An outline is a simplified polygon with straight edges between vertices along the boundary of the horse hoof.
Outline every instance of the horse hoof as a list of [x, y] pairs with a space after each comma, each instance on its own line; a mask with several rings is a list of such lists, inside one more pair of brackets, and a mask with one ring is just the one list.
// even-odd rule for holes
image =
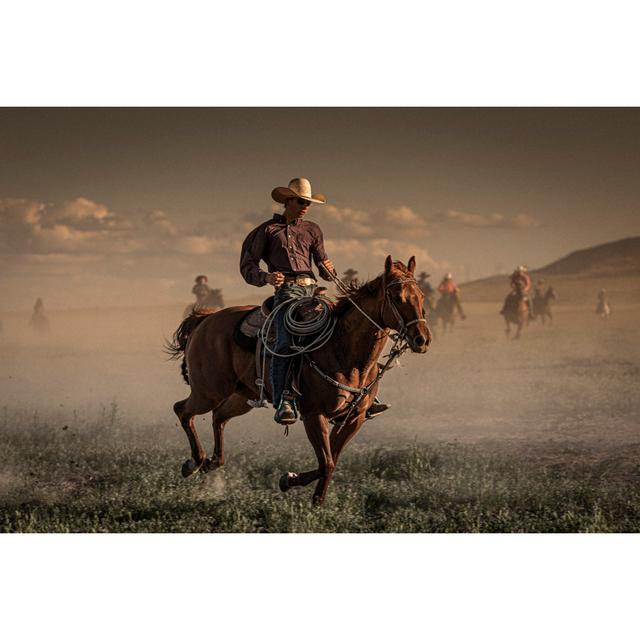
[[217, 457], [210, 458], [206, 457], [202, 465], [200, 471], [204, 473], [207, 473], [216, 469], [222, 466], [219, 461]]
[[186, 460], [182, 466], [181, 472], [183, 477], [187, 478], [194, 474], [195, 472], [199, 470], [203, 463], [197, 464], [193, 458]]
[[287, 492], [291, 487], [290, 480], [297, 477], [297, 474], [290, 472], [283, 474], [280, 478], [279, 483], [279, 487], [282, 492]]

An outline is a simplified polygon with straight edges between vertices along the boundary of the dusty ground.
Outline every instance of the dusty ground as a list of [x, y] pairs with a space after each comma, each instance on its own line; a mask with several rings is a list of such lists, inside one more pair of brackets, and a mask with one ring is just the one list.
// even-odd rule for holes
[[[437, 334], [432, 348], [426, 356], [407, 355], [383, 382], [383, 398], [394, 406], [386, 415], [366, 424], [343, 459], [323, 516], [308, 513], [308, 489], [281, 497], [274, 488], [281, 471], [309, 469], [314, 460], [300, 424], [284, 439], [269, 410], [257, 410], [235, 421], [227, 429], [227, 468], [218, 474], [184, 482], [178, 472], [189, 451], [186, 440], [173, 415], [170, 405], [187, 394], [175, 362], [167, 362], [160, 348], [177, 324], [183, 305], [165, 309], [68, 312], [51, 314], [52, 334], [35, 337], [23, 328], [24, 317], [5, 314], [0, 345], [0, 436], [5, 442], [0, 480], [0, 526], [5, 530], [304, 530], [317, 531], [548, 530], [638, 530], [640, 526], [640, 393], [640, 305], [618, 305], [608, 323], [597, 319], [591, 306], [556, 305], [554, 326], [530, 325], [519, 341], [506, 340], [496, 304], [467, 303], [468, 318], [450, 335]], [[163, 503], [155, 492], [144, 493], [150, 477], [166, 493]], [[198, 423], [208, 447], [212, 446], [208, 416]], [[179, 501], [182, 515], [168, 514]], [[258, 511], [249, 517], [244, 507]]]

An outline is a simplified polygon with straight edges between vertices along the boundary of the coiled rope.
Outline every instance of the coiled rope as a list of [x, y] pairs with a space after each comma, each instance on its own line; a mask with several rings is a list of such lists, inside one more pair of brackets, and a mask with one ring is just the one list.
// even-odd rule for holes
[[[294, 289], [290, 298], [275, 306], [263, 324], [259, 335], [266, 353], [283, 358], [290, 358], [317, 350], [325, 344], [331, 337], [335, 328], [337, 320], [332, 311], [332, 303], [330, 299], [321, 295], [310, 297]], [[278, 313], [285, 306], [284, 323], [287, 331], [293, 336], [298, 338], [314, 336], [312, 340], [304, 345], [290, 345], [291, 353], [278, 353], [269, 346], [267, 341], [273, 324]], [[298, 310], [309, 303], [319, 304], [321, 308], [315, 316], [308, 320], [298, 320], [296, 316]]]
[[[290, 358], [312, 352], [320, 348], [329, 341], [335, 328], [337, 320], [332, 311], [332, 301], [324, 295], [306, 296], [304, 289], [292, 289], [290, 297], [273, 308], [260, 329], [258, 336], [263, 346], [260, 377], [255, 381], [260, 390], [260, 396], [257, 401], [249, 400], [249, 404], [254, 407], [266, 407], [265, 392], [265, 376], [267, 354], [277, 357]], [[294, 336], [294, 343], [289, 346], [290, 353], [279, 353], [270, 347], [268, 343], [268, 338], [277, 315], [284, 306], [284, 323], [287, 331]], [[296, 318], [297, 311], [305, 305], [313, 303], [321, 307], [320, 311], [308, 320], [300, 320]], [[312, 340], [303, 345], [295, 345], [295, 338], [300, 338], [314, 336]]]

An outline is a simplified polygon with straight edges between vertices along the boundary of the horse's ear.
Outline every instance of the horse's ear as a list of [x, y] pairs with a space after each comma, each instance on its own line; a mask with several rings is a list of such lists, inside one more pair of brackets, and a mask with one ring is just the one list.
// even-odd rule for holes
[[393, 262], [392, 263], [392, 259], [391, 255], [388, 255], [385, 262], [385, 275], [389, 275], [391, 271]]
[[408, 271], [412, 274], [414, 274], [415, 270], [416, 264], [415, 256], [413, 256], [409, 259], [407, 267]]
[[393, 264], [391, 255], [388, 255], [385, 261], [385, 266], [384, 271], [382, 275], [382, 291], [381, 295], [384, 296], [386, 291], [386, 286], [389, 279], [391, 273], [392, 265]]

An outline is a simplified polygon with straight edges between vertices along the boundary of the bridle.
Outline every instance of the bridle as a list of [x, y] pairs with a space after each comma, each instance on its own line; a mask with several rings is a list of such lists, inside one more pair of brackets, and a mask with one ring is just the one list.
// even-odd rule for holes
[[[387, 303], [398, 323], [398, 327], [393, 334], [393, 329], [383, 327], [374, 319], [354, 300], [346, 286], [335, 274], [326, 270], [337, 287], [358, 311], [374, 325], [381, 334], [378, 339], [389, 338], [394, 343], [389, 353], [385, 356], [386, 362], [378, 367], [378, 372], [373, 381], [364, 387], [353, 387], [343, 384], [327, 375], [310, 357], [308, 353], [322, 347], [331, 336], [335, 327], [335, 317], [329, 329], [323, 333], [322, 340], [307, 347], [297, 348], [294, 353], [285, 355], [277, 354], [267, 344], [268, 331], [271, 325], [267, 321], [260, 331], [260, 336], [264, 345], [262, 371], [265, 370], [267, 351], [275, 356], [284, 357], [302, 356], [316, 373], [324, 380], [331, 385], [354, 395], [348, 406], [349, 408], [343, 422], [347, 421], [357, 406], [394, 363], [410, 346], [407, 336], [407, 329], [411, 326], [421, 322], [428, 323], [425, 317], [416, 318], [408, 322], [405, 321], [389, 293], [390, 288], [399, 284], [412, 283], [417, 286], [417, 282], [414, 277], [403, 276], [394, 279], [385, 285], [384, 297], [380, 309], [380, 322], [384, 325], [384, 314]], [[248, 401], [253, 407], [266, 407], [264, 399], [264, 383], [261, 376], [256, 382], [260, 389], [260, 399], [256, 401]], [[273, 309], [268, 320], [272, 320], [277, 309]]]
[[341, 424], [345, 424], [361, 401], [367, 396], [387, 371], [392, 367], [394, 363], [410, 346], [407, 336], [407, 328], [420, 322], [428, 323], [424, 317], [405, 322], [389, 293], [389, 289], [393, 286], [407, 282], [417, 284], [416, 278], [403, 276], [395, 279], [385, 285], [385, 292], [380, 311], [380, 320], [384, 325], [384, 315], [385, 307], [388, 303], [398, 323], [398, 328], [395, 334], [391, 334], [392, 329], [384, 328], [360, 307], [350, 295], [348, 290], [340, 279], [332, 273], [328, 272], [330, 276], [338, 288], [345, 296], [382, 334], [380, 338], [390, 338], [394, 343], [389, 353], [385, 357], [387, 361], [378, 367], [378, 372], [372, 382], [363, 387], [352, 387], [339, 382], [328, 375], [305, 353], [305, 358], [313, 370], [326, 382], [339, 389], [354, 394], [348, 405], [348, 410]]
[[[385, 306], [388, 302], [391, 309], [398, 323], [398, 339], [406, 340], [407, 329], [414, 324], [422, 322], [427, 323], [426, 317], [417, 318], [408, 322], [406, 322], [400, 313], [389, 292], [390, 287], [400, 284], [408, 283], [412, 283], [418, 286], [415, 277], [400, 277], [394, 279], [385, 286], [385, 294], [380, 313], [380, 318], [384, 323], [384, 316]], [[383, 331], [387, 331], [387, 336], [389, 330], [383, 328]]]
[[389, 292], [390, 288], [399, 284], [412, 283], [418, 286], [415, 278], [411, 276], [404, 276], [393, 279], [385, 285], [385, 292], [379, 314], [381, 323], [384, 323], [384, 315], [387, 302], [391, 309], [398, 324], [398, 328], [395, 334], [392, 334], [393, 329], [383, 327], [377, 322], [353, 300], [348, 290], [340, 279], [332, 273], [328, 273], [338, 288], [344, 295], [360, 312], [367, 319], [382, 333], [382, 337], [387, 337], [391, 339], [395, 342], [404, 342], [407, 349], [409, 346], [407, 340], [407, 329], [414, 324], [422, 322], [427, 323], [426, 317], [422, 317], [406, 322], [400, 313]]

